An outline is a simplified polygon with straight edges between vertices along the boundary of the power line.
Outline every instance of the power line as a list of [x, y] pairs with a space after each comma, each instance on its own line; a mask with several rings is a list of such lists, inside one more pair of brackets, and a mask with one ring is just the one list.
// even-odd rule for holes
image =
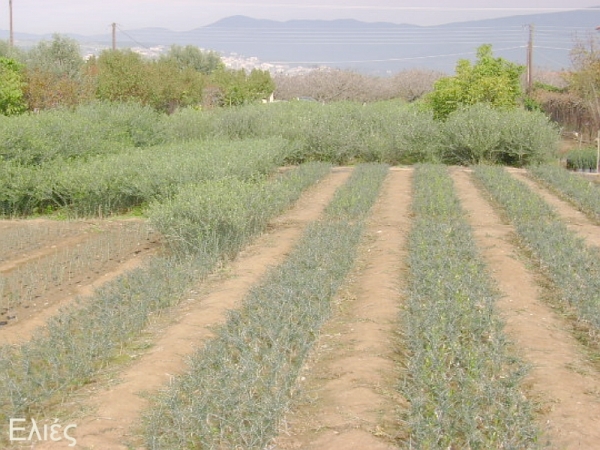
[[[363, 63], [386, 62], [398, 62], [415, 60], [462, 56], [471, 56], [476, 54], [476, 51], [467, 52], [433, 55], [419, 56], [400, 58], [376, 59], [362, 60], [329, 61], [270, 61], [270, 63], [275, 64], [329, 64], [352, 63]], [[512, 47], [496, 49], [494, 50], [495, 52], [515, 50], [525, 48], [525, 46], [521, 46], [517, 47]]]
[[120, 25], [116, 24], [112, 24], [115, 25], [118, 30], [130, 39], [135, 43], [144, 48], [149, 50], [151, 49], [144, 44], [138, 41], [133, 37], [122, 29]]

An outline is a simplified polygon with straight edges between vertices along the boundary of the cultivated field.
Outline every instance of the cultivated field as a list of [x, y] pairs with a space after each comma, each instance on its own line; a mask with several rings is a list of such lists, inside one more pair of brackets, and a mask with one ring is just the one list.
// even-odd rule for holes
[[555, 166], [538, 164], [555, 158], [559, 130], [541, 113], [496, 110], [480, 105], [458, 111], [442, 123], [418, 107], [397, 102], [316, 104], [292, 103], [202, 111], [187, 109], [166, 117], [140, 105], [96, 103], [76, 108], [0, 119], [0, 448], [164, 449], [203, 448], [267, 449], [490, 448], [593, 448], [599, 440], [600, 398], [599, 362], [600, 289], [598, 184]]
[[[528, 169], [506, 169], [496, 166], [451, 167], [429, 164], [404, 167], [374, 163], [340, 166], [311, 162], [278, 170], [286, 143], [273, 137], [185, 147], [168, 158], [145, 149], [117, 154], [129, 161], [100, 191], [77, 192], [57, 173], [63, 205], [57, 196], [11, 197], [2, 204], [4, 208], [22, 208], [22, 214], [50, 210], [54, 218], [0, 220], [0, 445], [4, 448], [69, 449], [70, 439], [53, 440], [42, 432], [42, 426], [77, 424], [68, 431], [79, 449], [253, 448], [258, 449], [518, 448], [593, 449], [600, 441], [600, 187], [563, 169], [545, 166]], [[126, 169], [145, 163], [147, 176], [135, 178], [139, 190], [123, 190]], [[114, 155], [109, 153], [79, 176], [91, 180]], [[149, 218], [110, 215], [143, 204]], [[9, 419], [24, 418], [16, 435], [24, 440], [9, 442]], [[122, 195], [106, 198], [112, 182], [120, 181]], [[56, 211], [66, 211], [87, 219], [56, 218]], [[31, 419], [35, 419], [41, 433], [30, 435]]]

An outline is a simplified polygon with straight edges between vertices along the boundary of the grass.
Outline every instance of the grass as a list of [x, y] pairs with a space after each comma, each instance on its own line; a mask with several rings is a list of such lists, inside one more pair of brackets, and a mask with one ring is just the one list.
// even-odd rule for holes
[[417, 166], [414, 181], [414, 223], [409, 238], [409, 257], [410, 277], [407, 305], [401, 316], [402, 328], [402, 349], [406, 363], [405, 375], [399, 389], [412, 406], [401, 419], [408, 424], [408, 438], [400, 444], [404, 448], [535, 448], [538, 431], [532, 422], [531, 405], [523, 397], [520, 382], [526, 368], [510, 353], [510, 346], [503, 333], [503, 325], [494, 308], [498, 294], [490, 279], [476, 247], [471, 229], [464, 219], [464, 213], [455, 194], [452, 182], [444, 166]]
[[176, 379], [174, 383], [154, 400], [154, 406], [145, 413], [146, 446], [151, 449], [196, 448], [232, 448], [263, 449], [276, 433], [281, 419], [294, 395], [297, 377], [305, 357], [318, 335], [320, 327], [330, 314], [330, 301], [352, 266], [366, 216], [376, 197], [388, 168], [382, 165], [366, 165], [357, 167], [347, 185], [339, 190], [329, 207], [324, 220], [311, 224], [298, 245], [286, 261], [274, 269], [247, 295], [240, 310], [230, 312], [227, 323], [217, 330], [217, 336], [191, 357], [188, 372]]

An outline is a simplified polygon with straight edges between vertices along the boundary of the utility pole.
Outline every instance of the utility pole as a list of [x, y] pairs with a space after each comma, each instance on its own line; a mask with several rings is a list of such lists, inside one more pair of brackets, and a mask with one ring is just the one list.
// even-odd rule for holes
[[116, 50], [116, 29], [117, 25], [116, 23], [112, 23], [112, 50]]
[[12, 0], [9, 0], [9, 27], [10, 31], [9, 44], [11, 48], [14, 47], [14, 40], [13, 19], [13, 13]]
[[533, 41], [534, 25], [530, 23], [529, 28], [529, 37], [527, 49], [527, 93], [531, 94], [533, 87]]

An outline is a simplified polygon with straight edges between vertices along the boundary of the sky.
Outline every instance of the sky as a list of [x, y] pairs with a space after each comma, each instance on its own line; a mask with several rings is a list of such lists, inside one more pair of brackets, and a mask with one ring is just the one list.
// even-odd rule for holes
[[[167, 28], [174, 31], [186, 31], [203, 26], [232, 15], [245, 15], [256, 18], [285, 21], [295, 19], [356, 19], [368, 22], [384, 21], [398, 23], [409, 23], [423, 26], [515, 15], [562, 11], [600, 6], [600, 0], [504, 0], [500, 2], [496, 0], [427, 0], [411, 1], [389, 0], [281, 0], [251, 0], [243, 2], [191, 0], [12, 0], [14, 31], [39, 34], [50, 33], [76, 33], [86, 35], [109, 33], [111, 23], [117, 23], [121, 29], [128, 30], [149, 27]], [[0, 29], [9, 30], [9, 0], [0, 0], [6, 6], [0, 10]], [[600, 27], [600, 9], [597, 13]]]

